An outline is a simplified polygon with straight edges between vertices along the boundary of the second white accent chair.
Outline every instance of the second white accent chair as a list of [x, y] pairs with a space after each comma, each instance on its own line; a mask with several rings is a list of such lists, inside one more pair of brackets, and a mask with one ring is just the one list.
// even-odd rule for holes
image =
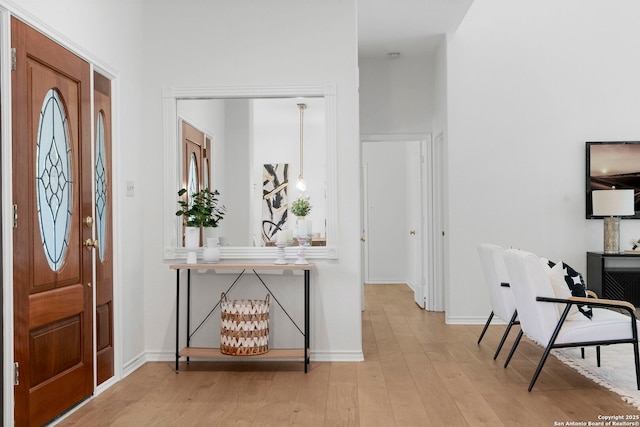
[[497, 349], [494, 355], [494, 361], [500, 352], [509, 333], [513, 325], [519, 324], [515, 302], [511, 291], [509, 285], [508, 275], [504, 264], [503, 253], [503, 248], [497, 245], [484, 243], [478, 246], [478, 251], [484, 274], [486, 284], [488, 288], [492, 310], [479, 338], [477, 343], [480, 344], [486, 331], [494, 316], [495, 316], [507, 323], [507, 327], [504, 333]]

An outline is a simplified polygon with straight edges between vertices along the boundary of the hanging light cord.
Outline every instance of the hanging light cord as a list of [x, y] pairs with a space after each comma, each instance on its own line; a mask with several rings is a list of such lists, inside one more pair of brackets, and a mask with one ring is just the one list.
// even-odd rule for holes
[[306, 187], [304, 183], [303, 172], [303, 121], [304, 109], [306, 109], [306, 104], [301, 103], [297, 105], [300, 110], [300, 150], [299, 148], [300, 154], [300, 161], [299, 165], [300, 167], [300, 171], [298, 181], [298, 187], [304, 192], [304, 188], [299, 187]]

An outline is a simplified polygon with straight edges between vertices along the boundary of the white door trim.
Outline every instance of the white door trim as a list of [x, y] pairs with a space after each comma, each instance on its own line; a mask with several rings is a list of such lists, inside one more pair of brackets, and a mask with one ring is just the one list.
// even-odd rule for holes
[[439, 134], [434, 140], [430, 139], [424, 146], [425, 159], [422, 171], [424, 175], [423, 183], [425, 183], [423, 206], [426, 218], [427, 238], [423, 242], [428, 264], [425, 292], [427, 303], [425, 309], [429, 311], [444, 311], [444, 253], [443, 196], [444, 188], [443, 173], [444, 169], [443, 140], [443, 135]]

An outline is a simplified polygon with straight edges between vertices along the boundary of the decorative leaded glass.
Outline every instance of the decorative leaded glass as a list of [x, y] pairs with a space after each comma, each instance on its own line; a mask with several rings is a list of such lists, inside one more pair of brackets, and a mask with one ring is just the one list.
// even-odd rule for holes
[[71, 149], [66, 111], [58, 93], [55, 89], [50, 89], [45, 96], [41, 109], [36, 145], [36, 201], [40, 232], [44, 252], [50, 267], [53, 271], [57, 271], [62, 267], [68, 247], [71, 227], [72, 204], [72, 178]]
[[191, 153], [189, 165], [188, 184], [188, 192], [187, 192], [189, 199], [189, 206], [193, 205], [192, 204], [193, 195], [199, 191], [198, 179], [197, 160], [195, 153]]
[[209, 161], [208, 159], [204, 159], [204, 163], [203, 174], [204, 174], [203, 178], [204, 188], [209, 188], [210, 184], [209, 173]]
[[97, 239], [99, 243], [98, 248], [98, 253], [100, 261], [104, 261], [106, 252], [106, 241], [105, 237], [106, 229], [106, 204], [107, 202], [106, 169], [104, 125], [103, 113], [100, 111], [96, 128], [95, 188], [96, 212], [96, 223]]

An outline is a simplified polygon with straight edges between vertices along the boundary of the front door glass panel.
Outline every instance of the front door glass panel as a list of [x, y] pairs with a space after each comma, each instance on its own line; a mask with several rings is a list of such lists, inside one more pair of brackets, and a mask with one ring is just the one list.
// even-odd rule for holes
[[63, 103], [57, 90], [51, 88], [46, 94], [41, 109], [36, 145], [36, 203], [42, 244], [49, 267], [54, 271], [58, 271], [63, 265], [69, 242], [72, 208], [72, 180], [71, 157], [67, 115]]

